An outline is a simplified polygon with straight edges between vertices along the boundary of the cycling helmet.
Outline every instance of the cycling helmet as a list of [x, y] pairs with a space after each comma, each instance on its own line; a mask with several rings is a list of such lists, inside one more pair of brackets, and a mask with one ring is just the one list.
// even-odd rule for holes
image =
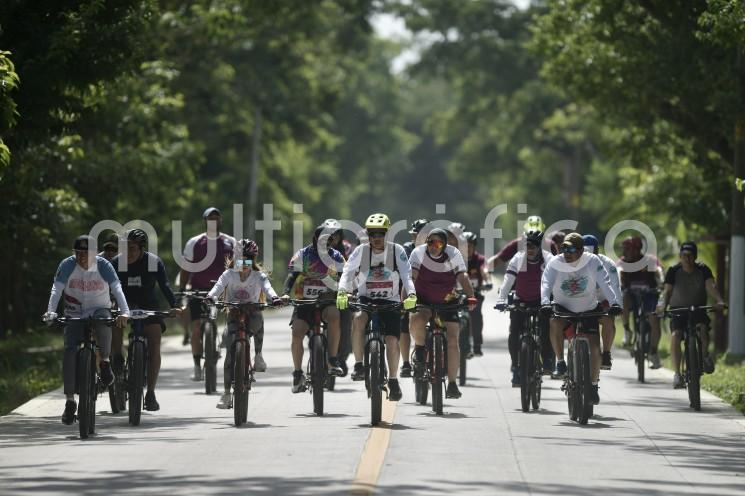
[[148, 237], [144, 230], [140, 229], [133, 229], [127, 232], [127, 240], [136, 243], [140, 248], [144, 248], [148, 241]]
[[221, 216], [221, 214], [220, 210], [214, 207], [208, 207], [203, 213], [203, 219], [207, 219], [210, 215], [216, 214]]
[[238, 252], [242, 254], [245, 259], [252, 259], [257, 256], [259, 252], [259, 248], [256, 242], [250, 239], [242, 239], [237, 243], [238, 247]]
[[631, 249], [642, 250], [642, 239], [638, 236], [630, 236], [625, 239], [622, 243], [623, 248], [627, 249]]
[[528, 217], [523, 227], [525, 232], [534, 231], [538, 231], [543, 232], [545, 229], [545, 225], [542, 220], [540, 216], [534, 215]]
[[418, 234], [424, 226], [425, 226], [429, 223], [429, 219], [418, 219], [413, 222], [409, 231], [409, 234]]
[[324, 226], [331, 229], [337, 230], [341, 230], [343, 228], [342, 227], [341, 223], [337, 220], [332, 218], [328, 218], [323, 222], [323, 226]]
[[478, 237], [475, 233], [468, 231], [467, 231], [463, 233], [463, 236], [468, 243], [476, 244], [477, 242]]
[[563, 242], [565, 238], [565, 233], [561, 231], [555, 231], [551, 233], [550, 232], [549, 236], [551, 240], [557, 247], [561, 245]]
[[596, 236], [589, 234], [585, 234], [587, 235], [583, 235], [584, 246], [592, 248], [593, 250], [599, 247], [599, 241]]
[[386, 230], [390, 228], [391, 223], [389, 218], [386, 214], [376, 213], [371, 215], [366, 219], [365, 224], [365, 229], [382, 229]]
[[448, 227], [448, 231], [449, 231], [455, 235], [458, 236], [465, 232], [466, 228], [464, 224], [457, 222], [452, 222]]
[[440, 238], [444, 244], [447, 244], [448, 239], [448, 235], [446, 231], [440, 228], [435, 228], [430, 231], [427, 236], [427, 241], [429, 241], [432, 237], [436, 236]]
[[530, 230], [525, 233], [525, 238], [527, 242], [537, 246], [541, 245], [543, 237], [543, 232], [539, 230]]

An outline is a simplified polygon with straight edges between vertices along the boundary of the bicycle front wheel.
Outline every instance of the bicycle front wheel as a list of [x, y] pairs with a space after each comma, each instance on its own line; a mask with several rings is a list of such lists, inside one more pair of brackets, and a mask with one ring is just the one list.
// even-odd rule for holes
[[579, 423], [585, 425], [592, 415], [593, 404], [591, 398], [591, 391], [592, 385], [591, 380], [590, 357], [589, 342], [582, 340], [575, 344], [578, 376], [577, 391], [579, 414]]
[[432, 361], [432, 408], [436, 415], [443, 415], [443, 386], [446, 367], [444, 341], [442, 335], [435, 334], [432, 341], [433, 346]]
[[326, 381], [327, 374], [326, 357], [326, 353], [324, 341], [321, 335], [313, 335], [310, 342], [311, 354], [310, 361], [311, 382], [314, 411], [317, 415], [322, 416], [324, 408], [324, 385]]
[[576, 384], [575, 377], [577, 376], [575, 368], [574, 351], [574, 343], [571, 342], [567, 357], [567, 375], [564, 382], [565, 392], [567, 396], [568, 409], [570, 420], [576, 421], [578, 417], [578, 411], [576, 397]]
[[369, 376], [369, 380], [371, 407], [371, 425], [378, 425], [381, 419], [382, 413], [382, 390], [383, 386], [382, 379], [380, 372], [381, 368], [381, 355], [380, 344], [377, 340], [372, 340], [369, 345], [369, 367], [367, 372]]
[[234, 398], [233, 405], [235, 426], [237, 427], [243, 424], [247, 417], [248, 397], [249, 393], [246, 381], [247, 375], [246, 347], [244, 342], [238, 341], [235, 343], [234, 366]]
[[539, 359], [539, 352], [537, 346], [533, 346], [532, 353], [531, 352], [533, 364], [532, 381], [530, 392], [532, 407], [535, 410], [539, 409], [541, 396], [542, 384], [542, 365]]
[[522, 341], [519, 359], [521, 407], [523, 412], [528, 412], [530, 407], [530, 392], [534, 365], [532, 362], [532, 355], [529, 343], [525, 340]]
[[133, 341], [129, 353], [129, 372], [128, 376], [129, 394], [129, 423], [134, 426], [139, 425], [141, 418], [141, 414], [143, 403], [143, 392], [145, 364], [145, 356], [144, 343], [140, 341]]
[[649, 325], [646, 319], [641, 319], [639, 325], [638, 339], [635, 342], [635, 346], [636, 354], [635, 359], [637, 367], [638, 382], [643, 383], [645, 382], [645, 342], [647, 338], [647, 333], [651, 332], [647, 329]]
[[[81, 439], [87, 439], [91, 431], [91, 418], [92, 398], [96, 397], [94, 388], [95, 384], [95, 374], [92, 350], [85, 348], [78, 352], [77, 369], [76, 373], [79, 397], [78, 414], [79, 433]], [[93, 410], [93, 415], [95, 414], [95, 410]]]
[[467, 363], [468, 355], [471, 350], [470, 341], [470, 328], [469, 319], [461, 319], [462, 324], [459, 337], [459, 386], [465, 386], [467, 381]]
[[203, 341], [204, 342], [205, 370], [204, 378], [205, 382], [205, 391], [208, 395], [216, 391], [216, 384], [217, 372], [216, 367], [217, 361], [216, 338], [216, 334], [215, 329], [211, 322], [205, 322], [204, 326]]
[[701, 411], [700, 392], [701, 362], [700, 359], [700, 348], [698, 340], [689, 334], [686, 339], [686, 350], [688, 383], [687, 386], [690, 403], [690, 407], [697, 411]]

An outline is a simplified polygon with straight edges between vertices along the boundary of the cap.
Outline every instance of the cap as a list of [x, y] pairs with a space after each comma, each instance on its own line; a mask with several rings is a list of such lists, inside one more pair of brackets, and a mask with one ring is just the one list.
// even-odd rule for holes
[[691, 241], [686, 241], [681, 245], [680, 249], [680, 253], [686, 252], [690, 252], [693, 256], [695, 260], [697, 257], [697, 246], [695, 242]]
[[73, 249], [77, 251], [88, 251], [92, 249], [94, 244], [94, 240], [91, 236], [87, 235], [81, 235], [75, 240]]
[[584, 246], [584, 242], [582, 237], [579, 233], [573, 232], [566, 235], [562, 244], [561, 243], [562, 248], [569, 247], [573, 247], [578, 251], [582, 251]]
[[111, 246], [118, 247], [118, 243], [119, 239], [117, 233], [113, 233], [106, 237], [106, 238], [102, 246], [105, 248], [108, 246]]
[[203, 218], [205, 219], [211, 215], [216, 214], [221, 216], [221, 214], [220, 210], [214, 207], [210, 207], [205, 210], [203, 214]]

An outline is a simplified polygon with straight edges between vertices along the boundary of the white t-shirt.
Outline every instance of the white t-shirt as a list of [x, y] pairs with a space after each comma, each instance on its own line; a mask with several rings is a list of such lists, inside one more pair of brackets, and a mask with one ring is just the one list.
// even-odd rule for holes
[[557, 256], [547, 263], [541, 279], [541, 304], [550, 304], [552, 294], [554, 303], [558, 304], [575, 313], [591, 311], [595, 309], [599, 303], [596, 288], [600, 288], [603, 297], [611, 304], [618, 304], [618, 297], [611, 286], [608, 274], [598, 256], [584, 251], [578, 260], [568, 264], [562, 255]]
[[241, 281], [239, 272], [232, 269], [227, 269], [220, 276], [218, 280], [208, 294], [209, 297], [214, 299], [225, 292], [224, 301], [228, 302], [245, 303], [258, 303], [262, 292], [267, 296], [269, 300], [277, 297], [276, 293], [272, 287], [267, 275], [264, 273], [253, 269], [245, 281]]
[[96, 256], [96, 263], [89, 269], [85, 269], [76, 263], [75, 257], [71, 256], [61, 262], [56, 273], [48, 305], [47, 312], [56, 312], [59, 301], [64, 295], [64, 314], [69, 317], [89, 317], [98, 309], [110, 309], [112, 304], [110, 294], [114, 295], [122, 315], [129, 315], [129, 309], [118, 277], [111, 264], [102, 257]]
[[[620, 298], [621, 292], [619, 275], [618, 274], [618, 269], [615, 263], [608, 257], [602, 254], [595, 255], [600, 259], [602, 264], [609, 276], [609, 281], [616, 295]], [[605, 299], [599, 286], [597, 289], [597, 296], [600, 301]]]
[[[411, 267], [404, 248], [399, 244], [387, 242], [385, 251], [376, 254], [367, 243], [356, 247], [345, 264], [339, 284], [339, 289], [351, 292], [356, 285], [358, 291], [358, 295], [374, 299], [382, 299], [396, 302], [400, 301], [400, 283], [407, 295], [415, 292], [414, 286], [411, 276]], [[397, 272], [394, 268], [393, 257], [396, 257], [395, 266]]]

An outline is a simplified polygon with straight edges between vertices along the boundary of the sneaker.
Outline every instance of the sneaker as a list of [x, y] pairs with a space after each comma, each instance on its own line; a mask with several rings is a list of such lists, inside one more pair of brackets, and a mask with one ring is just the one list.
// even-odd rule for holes
[[624, 326], [624, 336], [622, 342], [622, 346], [626, 348], [626, 347], [630, 347], [633, 343], [633, 335], [628, 325], [626, 323]]
[[298, 393], [306, 391], [306, 382], [305, 377], [302, 370], [297, 370], [293, 372], [293, 376], [292, 393]]
[[565, 361], [561, 360], [556, 363], [556, 366], [552, 374], [552, 378], [555, 379], [563, 379], [567, 372], [567, 366]]
[[329, 357], [328, 374], [330, 375], [340, 377], [343, 372], [341, 366], [339, 365], [339, 361], [337, 357]]
[[702, 369], [704, 373], [708, 374], [712, 374], [715, 370], [715, 364], [711, 356], [708, 355], [703, 358]]
[[354, 366], [354, 369], [351, 375], [351, 379], [354, 381], [363, 381], [365, 378], [365, 374], [364, 367], [362, 363], [363, 362], [356, 362]]
[[114, 375], [111, 369], [111, 364], [107, 361], [103, 361], [100, 365], [100, 378], [103, 384], [107, 387], [111, 385], [114, 381]]
[[190, 342], [190, 337], [188, 332], [186, 332], [183, 337], [182, 344], [182, 346], [185, 346], [189, 344]]
[[679, 373], [675, 373], [674, 375], [673, 382], [673, 388], [676, 389], [680, 389], [684, 388], [684, 386], [681, 375]]
[[473, 351], [473, 355], [479, 357], [483, 356], [483, 353], [481, 348], [479, 347], [474, 347]]
[[543, 370], [542, 375], [547, 376], [551, 376], [554, 369], [554, 360], [550, 359], [543, 362]]
[[600, 401], [599, 396], [599, 386], [597, 385], [593, 385], [591, 391], [591, 395], [590, 399], [591, 399], [593, 405], [598, 405]]
[[659, 355], [659, 353], [653, 353], [655, 354], [650, 354], [649, 359], [651, 363], [650, 366], [651, 369], [657, 369], [661, 368], [661, 361]]
[[414, 378], [420, 378], [424, 376], [424, 367], [425, 369], [424, 358], [425, 352], [426, 350], [424, 346], [415, 346], [414, 352], [412, 356], [412, 373]]
[[462, 395], [462, 393], [460, 392], [458, 387], [455, 381], [450, 381], [448, 384], [446, 391], [446, 398], [459, 399]]
[[466, 355], [466, 359], [470, 360], [470, 359], [474, 358], [475, 355], [473, 351], [469, 351]]
[[254, 361], [254, 368], [256, 372], [265, 372], [267, 367], [265, 362], [261, 353], [257, 353], [255, 356]]
[[[228, 409], [232, 408], [232, 395], [228, 392], [224, 392], [226, 393], [222, 394], [218, 403], [216, 406], [219, 409]], [[294, 390], [293, 388], [293, 392], [295, 392]]]
[[606, 351], [602, 353], [600, 370], [611, 370], [612, 363], [610, 351]]
[[388, 399], [391, 401], [397, 401], [401, 400], [402, 396], [402, 392], [398, 383], [398, 379], [389, 379], [388, 384]]
[[519, 368], [517, 367], [512, 367], [511, 372], [512, 370], [512, 376], [511, 381], [512, 387], [520, 387], [521, 385], [521, 381], [520, 377]]
[[201, 366], [195, 364], [193, 370], [193, 374], [191, 378], [192, 381], [199, 382], [203, 380], [203, 377], [202, 370]]
[[410, 362], [404, 362], [401, 369], [400, 373], [400, 377], [403, 378], [408, 378], [412, 377], [412, 367]]
[[67, 400], [65, 404], [65, 408], [63, 414], [61, 418], [63, 424], [70, 425], [74, 422], [75, 418], [76, 408], [76, 404], [74, 400]]
[[159, 404], [156, 399], [154, 392], [147, 392], [145, 396], [145, 409], [149, 411], [159, 411]]
[[339, 377], [346, 377], [348, 374], [348, 367], [346, 361], [346, 359], [341, 359], [340, 357], [339, 362], [339, 366], [341, 367], [342, 373]]

